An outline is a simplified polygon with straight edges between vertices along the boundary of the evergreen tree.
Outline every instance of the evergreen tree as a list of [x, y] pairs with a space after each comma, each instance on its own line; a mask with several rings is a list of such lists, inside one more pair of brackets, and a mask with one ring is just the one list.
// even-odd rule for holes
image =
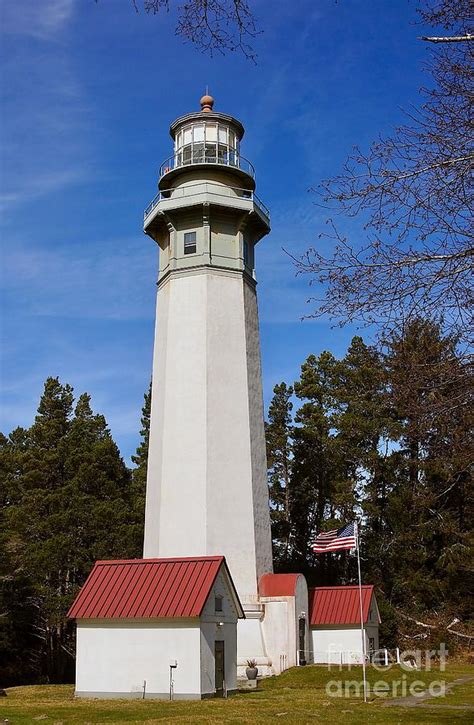
[[472, 374], [452, 337], [442, 335], [438, 325], [425, 320], [416, 320], [391, 339], [384, 355], [355, 336], [345, 356], [339, 360], [327, 352], [306, 359], [294, 391], [301, 404], [292, 419], [291, 390], [283, 383], [275, 388], [266, 428], [276, 570], [297, 570], [305, 572], [311, 584], [342, 584], [356, 581], [355, 559], [345, 553], [314, 557], [310, 545], [315, 533], [358, 518], [361, 526], [361, 550], [364, 580], [376, 584], [386, 623], [386, 643], [395, 643], [398, 612], [442, 623], [456, 616], [466, 622], [472, 617], [470, 590], [472, 586], [472, 480], [470, 474], [472, 443], [472, 410], [465, 405], [466, 397], [472, 394]]
[[439, 616], [471, 617], [469, 592], [470, 580], [470, 538], [472, 534], [472, 480], [470, 473], [472, 442], [472, 411], [465, 406], [466, 386], [472, 391], [467, 365], [457, 351], [455, 339], [441, 334], [439, 326], [428, 321], [415, 320], [401, 333], [392, 337], [387, 354], [388, 396], [399, 432], [392, 458], [391, 484], [386, 513], [386, 534], [380, 545], [386, 549], [384, 583], [393, 603], [400, 607], [409, 607], [419, 614], [436, 609]]
[[11, 570], [21, 572], [31, 591], [29, 599], [37, 613], [30, 623], [30, 631], [34, 631], [36, 644], [25, 656], [30, 658], [48, 681], [64, 681], [73, 677], [73, 625], [64, 618], [68, 608], [96, 559], [124, 557], [131, 555], [129, 514], [131, 509], [130, 475], [110, 434], [104, 417], [91, 412], [89, 395], [81, 395], [73, 412], [73, 392], [70, 386], [61, 384], [57, 378], [48, 378], [33, 425], [27, 433], [16, 431], [2, 458], [6, 463], [7, 500], [4, 512], [7, 549], [9, 553]]
[[[313, 518], [305, 523], [302, 541], [310, 542], [317, 532], [352, 521], [363, 513], [361, 507], [365, 489], [378, 470], [380, 438], [386, 424], [383, 408], [384, 373], [378, 353], [364, 344], [361, 338], [355, 336], [346, 355], [341, 361], [326, 351], [318, 357], [310, 356], [303, 366], [301, 380], [294, 385], [298, 396], [305, 401], [297, 413], [296, 420], [299, 425], [295, 430], [295, 453], [293, 489], [301, 490], [302, 482], [307, 500], [299, 503], [298, 509], [312, 512]], [[345, 554], [316, 557], [308, 552], [307, 557], [311, 579], [320, 583], [343, 583], [353, 580], [355, 572], [353, 559]]]
[[152, 383], [150, 382], [149, 389], [144, 395], [144, 402], [142, 410], [140, 435], [141, 440], [136, 450], [136, 454], [132, 456], [132, 462], [136, 465], [132, 472], [132, 518], [134, 550], [136, 557], [141, 557], [143, 548], [145, 504], [148, 460], [150, 427], [151, 409]]
[[27, 431], [18, 427], [7, 437], [0, 433], [0, 682], [5, 686], [16, 684], [19, 680], [27, 682], [34, 681], [40, 672], [38, 659], [35, 655], [36, 642], [34, 635], [34, 626], [37, 620], [37, 610], [35, 606], [31, 585], [24, 573], [18, 554], [18, 540], [9, 533], [6, 513], [10, 505], [18, 500], [18, 477], [21, 471], [21, 456], [28, 442]]
[[291, 524], [290, 511], [291, 489], [292, 443], [292, 402], [293, 388], [282, 383], [274, 387], [274, 396], [269, 406], [268, 421], [265, 425], [268, 471], [269, 493], [271, 508], [272, 533], [275, 565], [288, 560], [290, 549]]
[[318, 357], [311, 354], [302, 366], [300, 379], [294, 386], [296, 396], [303, 401], [295, 416], [294, 443], [294, 456], [291, 505], [291, 515], [293, 527], [294, 553], [295, 563], [306, 570], [313, 558], [310, 546], [315, 533], [320, 531], [325, 521], [337, 515], [334, 504], [334, 481], [339, 462], [331, 435], [331, 424], [328, 413], [331, 407], [331, 385], [336, 361], [330, 353], [323, 353]]

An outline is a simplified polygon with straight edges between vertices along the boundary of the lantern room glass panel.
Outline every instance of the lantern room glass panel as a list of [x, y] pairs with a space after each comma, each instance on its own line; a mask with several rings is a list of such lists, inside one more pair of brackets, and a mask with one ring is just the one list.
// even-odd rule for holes
[[193, 138], [194, 142], [203, 142], [205, 137], [205, 129], [204, 124], [196, 124], [194, 127], [194, 131]]
[[184, 126], [175, 136], [175, 165], [179, 166], [191, 164], [210, 163], [238, 166], [239, 143], [235, 132], [225, 123], [201, 121]]

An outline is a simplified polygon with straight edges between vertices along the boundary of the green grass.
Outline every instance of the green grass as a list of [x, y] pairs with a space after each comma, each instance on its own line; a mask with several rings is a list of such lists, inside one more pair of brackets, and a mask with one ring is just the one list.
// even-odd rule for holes
[[[358, 697], [328, 697], [325, 685], [332, 680], [360, 680], [361, 667], [328, 670], [324, 667], [309, 666], [290, 670], [281, 676], [260, 681], [258, 692], [238, 694], [226, 700], [210, 700], [190, 702], [129, 701], [75, 700], [72, 685], [18, 687], [7, 690], [8, 696], [0, 699], [0, 725], [6, 718], [11, 725], [21, 725], [25, 723], [44, 723], [54, 725], [101, 723], [257, 723], [321, 723], [361, 725], [367, 723], [390, 725], [441, 723], [473, 723], [472, 694], [473, 682], [462, 685], [444, 698], [427, 701], [415, 707], [383, 706], [390, 698], [373, 698], [366, 704]], [[395, 680], [405, 682], [407, 686], [418, 679], [427, 685], [434, 680], [444, 679], [448, 683], [458, 678], [474, 674], [473, 666], [451, 665], [446, 672], [405, 672], [396, 666], [384, 671], [368, 670], [370, 684], [383, 680], [390, 684]], [[462, 707], [454, 709], [439, 707], [448, 704]]]

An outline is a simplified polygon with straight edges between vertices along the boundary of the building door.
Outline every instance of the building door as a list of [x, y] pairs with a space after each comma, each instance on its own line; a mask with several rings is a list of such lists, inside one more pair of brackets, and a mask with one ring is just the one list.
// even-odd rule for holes
[[225, 679], [225, 668], [224, 663], [225, 659], [224, 654], [224, 641], [215, 641], [215, 684], [216, 696], [220, 697], [224, 697]]
[[305, 647], [306, 629], [306, 620], [304, 616], [299, 619], [299, 658], [298, 656], [299, 665], [306, 665]]

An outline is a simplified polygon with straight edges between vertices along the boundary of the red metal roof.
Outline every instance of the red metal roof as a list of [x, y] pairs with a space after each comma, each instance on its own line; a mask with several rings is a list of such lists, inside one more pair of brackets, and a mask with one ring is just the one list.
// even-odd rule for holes
[[244, 615], [223, 555], [203, 557], [97, 561], [93, 569], [68, 612], [68, 617], [78, 619], [100, 618], [105, 619], [157, 618], [199, 617], [201, 613], [220, 569], [223, 565], [235, 595], [240, 616]]
[[259, 594], [263, 597], [290, 596], [295, 596], [297, 580], [301, 574], [277, 574], [267, 573], [260, 578], [259, 585]]
[[[338, 587], [320, 587], [309, 589], [309, 596], [310, 625], [314, 626], [331, 625], [353, 625], [360, 624], [360, 609], [359, 586], [340, 586]], [[374, 587], [370, 585], [362, 585], [363, 616], [364, 622], [368, 619]]]

